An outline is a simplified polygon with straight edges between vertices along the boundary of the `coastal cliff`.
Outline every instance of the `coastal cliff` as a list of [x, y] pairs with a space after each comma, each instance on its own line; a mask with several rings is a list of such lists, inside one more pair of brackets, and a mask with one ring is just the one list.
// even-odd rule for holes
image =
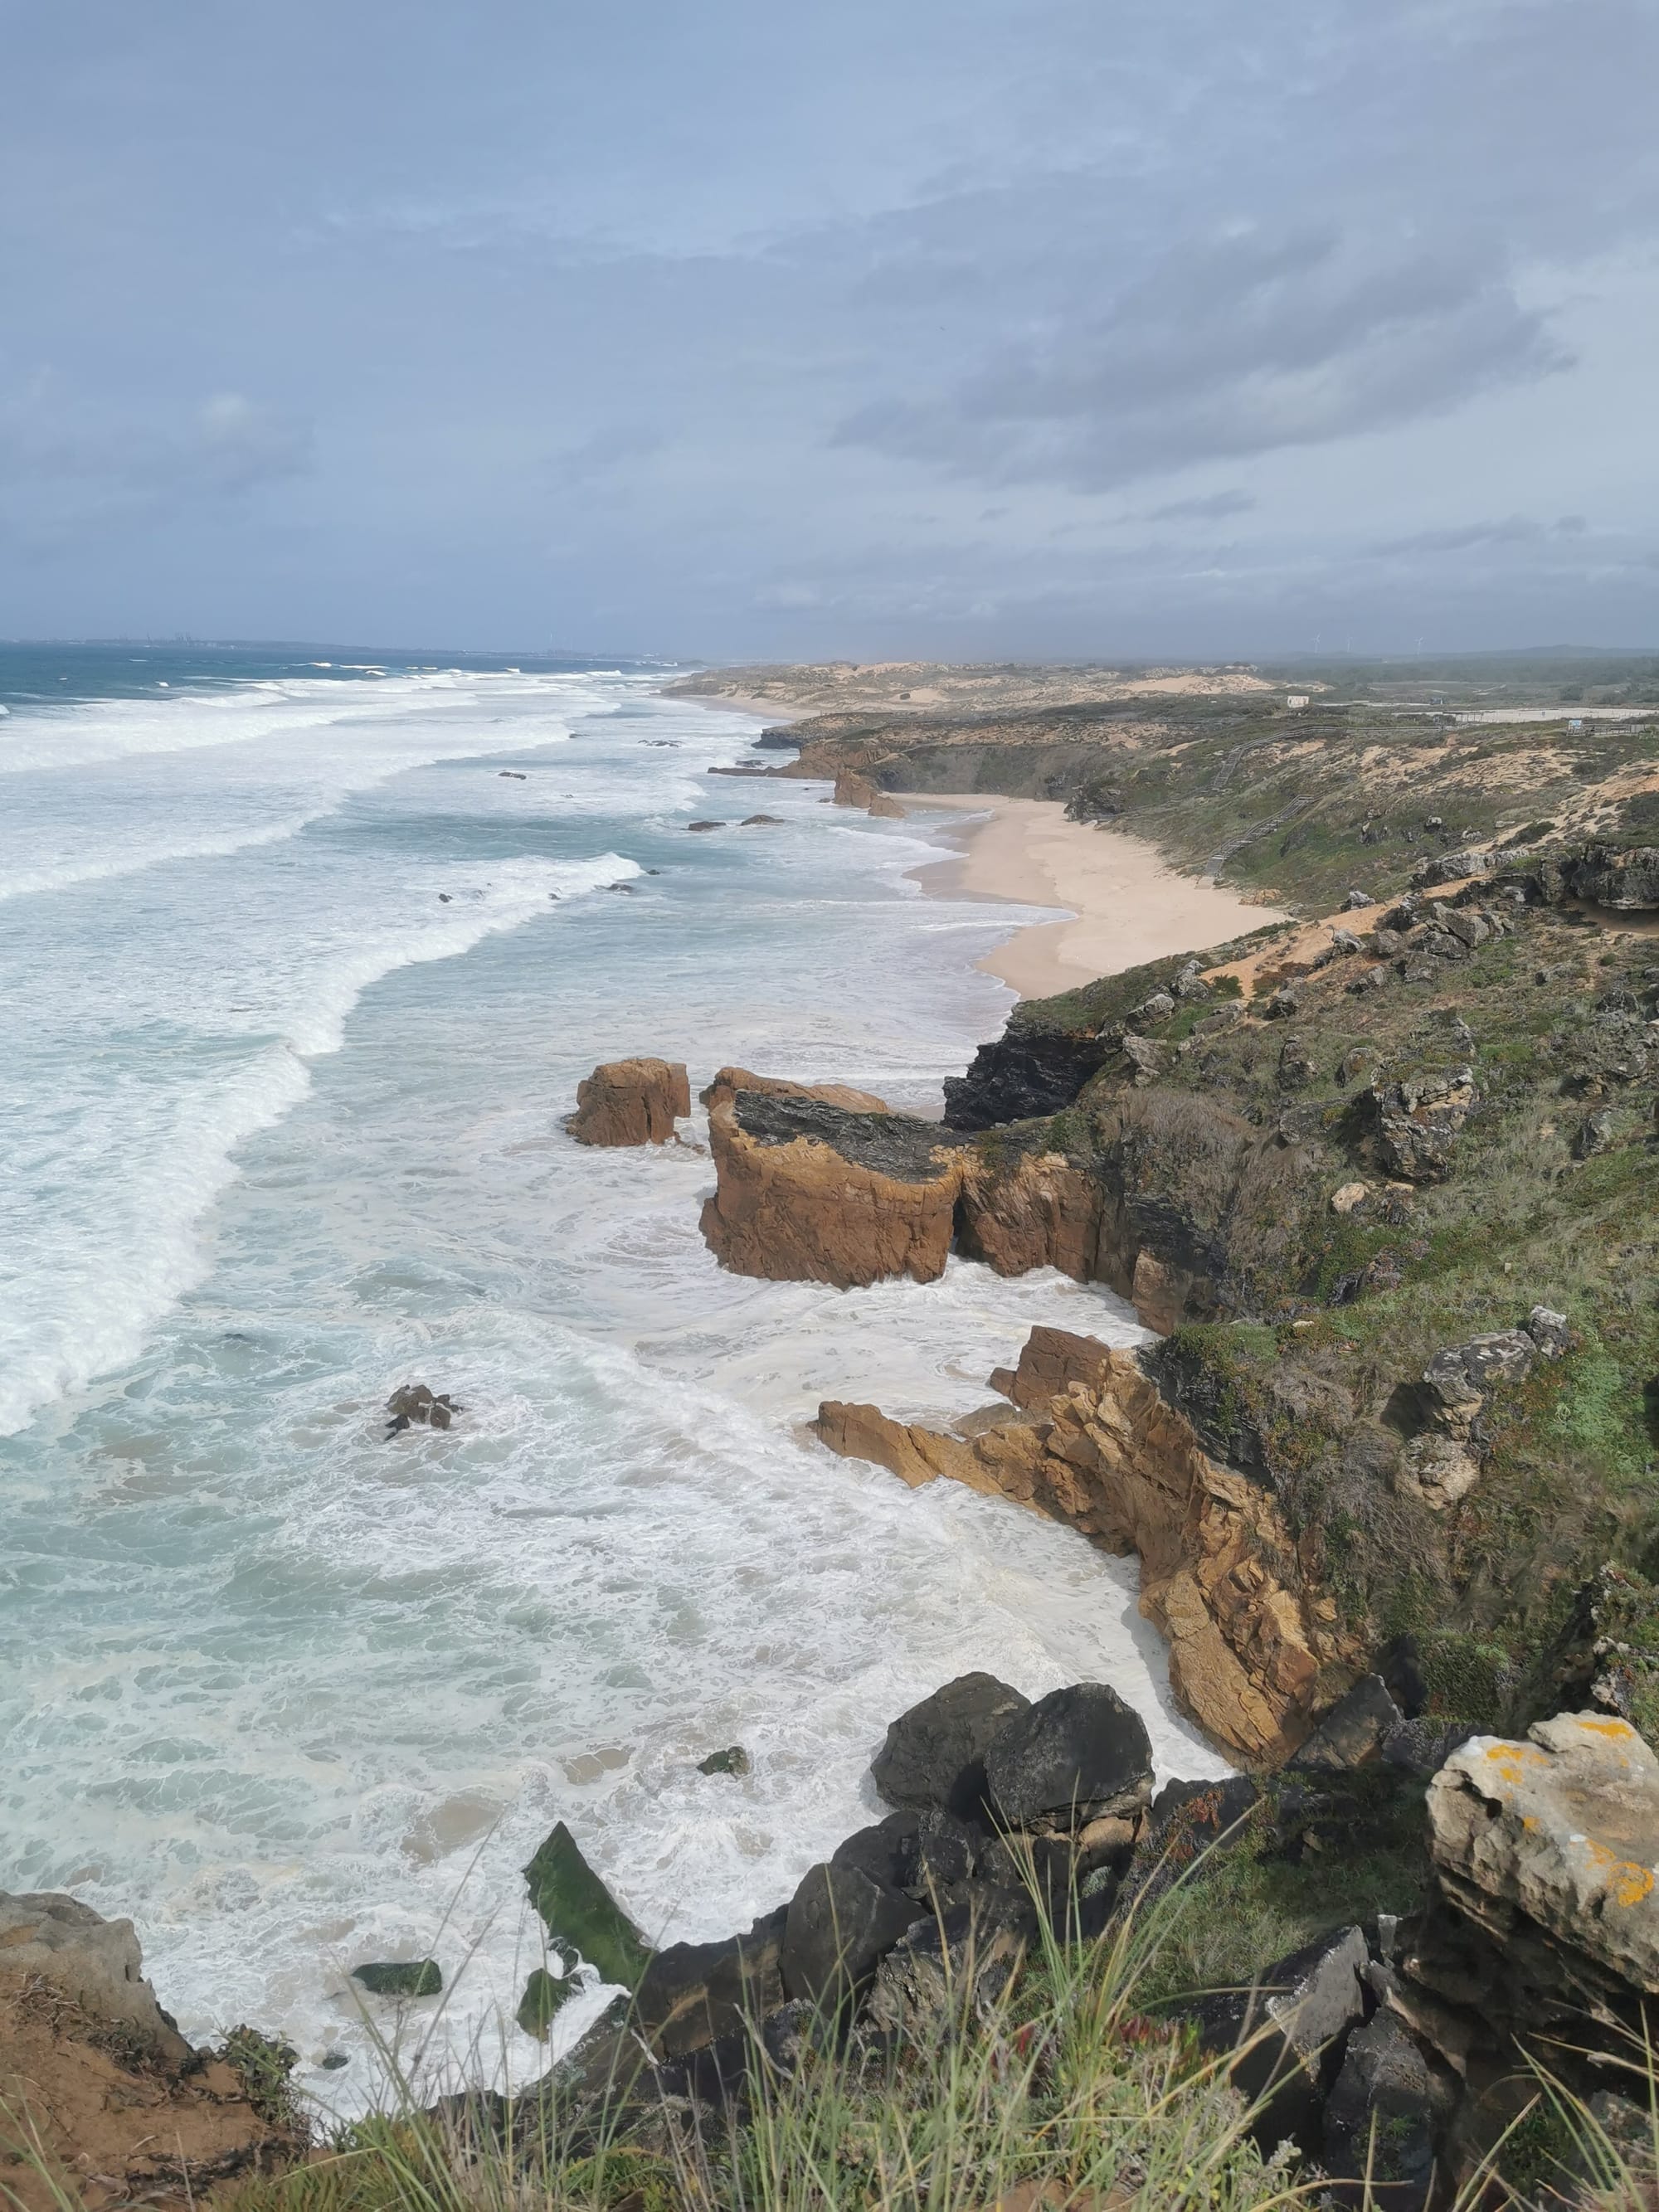
[[1210, 1457], [1188, 1420], [1164, 1398], [1135, 1356], [1057, 1329], [1035, 1330], [1006, 1385], [1013, 1409], [1000, 1420], [975, 1416], [960, 1435], [893, 1421], [873, 1407], [826, 1401], [811, 1425], [831, 1450], [885, 1465], [913, 1486], [944, 1477], [1036, 1509], [1112, 1551], [1139, 1556], [1142, 1610], [1169, 1638], [1170, 1683], [1182, 1705], [1213, 1739], [1252, 1764], [1283, 1759], [1308, 1733], [1318, 1711], [1353, 1680], [1364, 1656], [1359, 1644], [1335, 1629], [1336, 1605], [1318, 1589], [1316, 1551], [1309, 1573], [1270, 1490]]

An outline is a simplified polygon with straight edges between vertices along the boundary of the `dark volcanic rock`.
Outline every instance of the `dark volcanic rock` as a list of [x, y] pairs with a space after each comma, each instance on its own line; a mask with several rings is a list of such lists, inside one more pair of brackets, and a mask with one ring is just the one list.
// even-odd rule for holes
[[1004, 1725], [986, 1753], [986, 1773], [993, 1802], [1002, 1818], [1015, 1827], [1073, 1831], [1103, 1815], [1136, 1814], [1151, 1801], [1152, 1768], [1148, 1733], [1139, 1715], [1108, 1685], [1081, 1684], [1052, 1692]]
[[787, 1996], [813, 2000], [827, 2012], [836, 2010], [866, 1987], [882, 1958], [916, 1920], [915, 1900], [854, 1868], [821, 1864], [808, 1870], [788, 1907], [781, 1952], [782, 1979]]
[[1290, 2134], [1310, 2148], [1318, 2130], [1322, 2096], [1340, 2063], [1343, 2036], [1364, 2017], [1367, 1946], [1360, 1928], [1352, 1926], [1322, 1936], [1266, 1969], [1250, 1990], [1221, 1991], [1199, 2001], [1197, 2014], [1201, 2045], [1210, 2052], [1237, 2051], [1229, 2070], [1235, 2083], [1250, 2100], [1263, 2100], [1264, 2110], [1253, 2129], [1259, 2140], [1273, 2144]]
[[1338, 1770], [1353, 1768], [1379, 1756], [1389, 1735], [1403, 1724], [1403, 1717], [1378, 1674], [1371, 1674], [1365, 1675], [1323, 1714], [1315, 1729], [1297, 1752], [1294, 1764], [1305, 1767]]
[[976, 1132], [1001, 1123], [1053, 1114], [1070, 1103], [1109, 1056], [1112, 1048], [1100, 1036], [1011, 1028], [1003, 1036], [980, 1046], [964, 1077], [946, 1079], [945, 1122], [951, 1129]]
[[970, 1819], [980, 1808], [984, 1790], [982, 1760], [988, 1748], [1008, 1719], [1028, 1710], [1030, 1702], [1019, 1692], [986, 1673], [972, 1673], [953, 1680], [902, 1714], [889, 1726], [885, 1741], [872, 1764], [872, 1775], [884, 1800], [895, 1806], [918, 1809], [932, 1807]]
[[1327, 2101], [1323, 2126], [1323, 2161], [1340, 2203], [1415, 2212], [1427, 2203], [1434, 2161], [1433, 2123], [1431, 2078], [1424, 2054], [1393, 2014], [1384, 2011], [1349, 2035], [1341, 2067]]
[[760, 2021], [783, 2003], [781, 1963], [788, 1907], [781, 1907], [759, 1919], [743, 1935], [714, 1942], [675, 1944], [653, 1954], [635, 1992], [635, 2017], [654, 2052], [665, 2058], [679, 2057], [727, 2035], [742, 2034], [747, 2022]]
[[830, 1863], [835, 1869], [854, 1869], [884, 1886], [924, 1902], [971, 1878], [983, 1839], [951, 1813], [932, 1808], [921, 1811], [901, 1810], [846, 1838], [832, 1854]]

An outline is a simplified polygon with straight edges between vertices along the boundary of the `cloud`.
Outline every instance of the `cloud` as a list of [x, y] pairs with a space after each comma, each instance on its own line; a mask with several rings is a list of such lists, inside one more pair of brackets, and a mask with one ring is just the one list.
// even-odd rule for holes
[[1079, 492], [1099, 491], [1207, 459], [1261, 453], [1386, 428], [1448, 410], [1493, 386], [1534, 380], [1570, 364], [1538, 312], [1523, 307], [1504, 274], [1468, 255], [1408, 248], [1378, 255], [1334, 231], [1303, 229], [1277, 235], [1255, 228], [1184, 245], [1095, 312], [1055, 319], [1038, 337], [1000, 350], [936, 395], [878, 399], [844, 419], [836, 441], [994, 483], [1049, 482]]
[[1133, 519], [1149, 521], [1222, 520], [1254, 510], [1258, 503], [1254, 496], [1237, 489], [1225, 489], [1209, 495], [1178, 500], [1143, 512]]
[[1380, 543], [1373, 549], [1380, 556], [1395, 557], [1454, 553], [1489, 546], [1513, 544], [1535, 541], [1544, 534], [1540, 525], [1516, 515], [1506, 519], [1427, 531]]
[[235, 392], [216, 392], [199, 403], [181, 422], [100, 418], [92, 407], [59, 391], [52, 379], [43, 377], [0, 406], [0, 518], [26, 540], [44, 544], [72, 540], [88, 532], [160, 519], [170, 513], [235, 505], [262, 487], [304, 473], [313, 464], [313, 432], [301, 419]]

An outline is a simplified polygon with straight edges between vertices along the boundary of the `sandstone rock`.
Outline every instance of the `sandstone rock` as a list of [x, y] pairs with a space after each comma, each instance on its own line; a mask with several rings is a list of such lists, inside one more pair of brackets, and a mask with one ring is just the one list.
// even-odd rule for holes
[[1364, 2018], [1368, 1950], [1361, 1929], [1352, 1926], [1322, 1936], [1265, 1969], [1252, 1990], [1224, 1991], [1200, 2002], [1197, 2010], [1200, 2044], [1211, 2052], [1236, 2051], [1228, 2072], [1245, 2097], [1265, 2106], [1253, 2130], [1259, 2139], [1273, 2144], [1288, 2135], [1312, 2141], [1319, 2120], [1324, 2092], [1335, 2072], [1345, 2035]]
[[1351, 890], [1342, 902], [1344, 911], [1355, 911], [1375, 905], [1376, 902], [1370, 895], [1360, 890]]
[[1076, 1382], [1098, 1388], [1109, 1364], [1111, 1348], [1098, 1339], [1045, 1326], [1034, 1328], [1021, 1351], [1007, 1393], [1016, 1406], [1027, 1410], [1041, 1407]]
[[1304, 1087], [1314, 1079], [1316, 1071], [1313, 1061], [1301, 1037], [1293, 1036], [1287, 1039], [1279, 1054], [1277, 1070], [1277, 1079], [1280, 1089], [1287, 1090]]
[[565, 1823], [558, 1822], [524, 1869], [531, 1902], [556, 1945], [574, 1951], [606, 1981], [633, 1990], [637, 1984], [651, 1956], [649, 1947], [585, 1859]]
[[768, 1096], [811, 1098], [856, 1113], [885, 1113], [890, 1111], [885, 1101], [872, 1094], [840, 1083], [811, 1084], [760, 1075], [741, 1067], [722, 1066], [699, 1095], [700, 1103], [708, 1109], [729, 1102], [740, 1090]]
[[1149, 1084], [1164, 1073], [1170, 1065], [1170, 1049], [1168, 1046], [1129, 1032], [1123, 1037], [1121, 1050], [1135, 1071], [1133, 1080], [1139, 1085]]
[[1553, 1358], [1563, 1356], [1571, 1346], [1571, 1327], [1566, 1316], [1541, 1305], [1533, 1307], [1525, 1327], [1542, 1358]]
[[1340, 1216], [1350, 1216], [1371, 1196], [1370, 1187], [1363, 1182], [1351, 1182], [1341, 1186], [1334, 1193], [1329, 1202], [1331, 1212]]
[[914, 1924], [878, 1966], [866, 2010], [876, 2029], [915, 2039], [950, 2031], [953, 2024], [974, 2021], [1002, 1992], [1031, 1941], [1033, 1916], [1026, 1901], [1016, 1893], [978, 1887], [965, 1899]]
[[1151, 994], [1137, 1010], [1138, 1013], [1152, 1022], [1164, 1020], [1175, 1012], [1176, 1000], [1170, 992], [1160, 990]]
[[1319, 1594], [1302, 1588], [1296, 1546], [1269, 1490], [1209, 1457], [1189, 1421], [1165, 1401], [1132, 1352], [1106, 1348], [1091, 1379], [1074, 1379], [1052, 1398], [965, 1437], [894, 1421], [874, 1407], [824, 1404], [813, 1428], [830, 1449], [887, 1467], [913, 1484], [944, 1477], [1015, 1501], [1078, 1528], [1104, 1548], [1141, 1557], [1141, 1609], [1170, 1639], [1170, 1684], [1179, 1702], [1213, 1738], [1251, 1761], [1283, 1758], [1307, 1732], [1322, 1668], [1353, 1666], [1359, 1653], [1321, 1616]]
[[984, 1788], [983, 1761], [987, 1749], [1007, 1720], [1027, 1709], [1030, 1702], [1018, 1691], [986, 1673], [971, 1673], [951, 1680], [890, 1723], [884, 1745], [872, 1763], [872, 1777], [884, 1802], [899, 1808], [938, 1808], [969, 1818], [978, 1810]]
[[1152, 1770], [1149, 1736], [1139, 1715], [1109, 1686], [1087, 1683], [1054, 1692], [1006, 1722], [985, 1752], [985, 1771], [992, 1799], [1001, 1817], [1015, 1828], [1073, 1832], [1101, 1817], [1137, 1814], [1151, 1802]]
[[107, 1920], [78, 1900], [59, 1893], [0, 1893], [0, 1963], [9, 1976], [38, 1977], [59, 1992], [93, 2021], [118, 2027], [160, 2063], [173, 2067], [190, 2063], [192, 2051], [160, 2006], [151, 1985], [142, 1975], [142, 1949], [131, 1920]]
[[648, 1057], [599, 1065], [578, 1086], [576, 1111], [565, 1121], [568, 1132], [580, 1142], [593, 1146], [627, 1146], [665, 1143], [673, 1138], [675, 1121], [690, 1113], [689, 1082], [685, 1066]]
[[406, 1431], [412, 1425], [426, 1425], [442, 1431], [449, 1429], [454, 1414], [463, 1409], [447, 1394], [436, 1396], [424, 1382], [401, 1385], [387, 1401], [386, 1437]]
[[[854, 1869], [881, 1886], [902, 1893], [916, 1901], [929, 1905], [940, 1895], [954, 1892], [972, 1877], [987, 1841], [982, 1829], [971, 1828], [967, 1820], [934, 1804], [921, 1809], [900, 1810], [845, 1838], [831, 1855], [830, 1864], [834, 1869]], [[983, 1765], [975, 1758], [963, 1770], [975, 1778], [973, 1793], [962, 1793], [974, 1818], [982, 1818]]]
[[1137, 1254], [1131, 1279], [1130, 1298], [1141, 1325], [1160, 1335], [1169, 1335], [1179, 1326], [1185, 1310], [1189, 1279], [1184, 1272], [1145, 1249]]
[[848, 1112], [817, 1099], [741, 1091], [710, 1109], [708, 1129], [718, 1184], [702, 1212], [702, 1233], [721, 1264], [734, 1272], [773, 1279], [825, 1281], [842, 1289], [905, 1274], [922, 1282], [942, 1274], [951, 1242], [955, 1206], [965, 1174], [964, 1153], [935, 1126], [908, 1116]]
[[1085, 1170], [1057, 1153], [1024, 1154], [994, 1174], [972, 1164], [967, 1169], [960, 1205], [958, 1245], [964, 1255], [982, 1260], [1001, 1275], [1012, 1275], [1050, 1266], [1081, 1282], [1093, 1279], [1099, 1266], [1104, 1199], [1099, 1186]]
[[917, 1917], [914, 1901], [855, 1869], [820, 1864], [808, 1870], [787, 1909], [781, 1958], [783, 1984], [789, 1997], [815, 2001], [826, 2014], [836, 2011], [867, 1987], [882, 1957], [901, 1939]]
[[857, 774], [845, 774], [836, 778], [833, 794], [835, 804], [860, 809], [877, 818], [903, 818], [905, 810], [900, 803], [881, 790], [868, 779]]
[[1638, 1991], [1659, 1994], [1659, 1759], [1628, 1723], [1599, 1714], [1563, 1714], [1534, 1725], [1525, 1742], [1475, 1736], [1454, 1753], [1427, 1789], [1431, 1852], [1449, 1899], [1481, 1924], [1503, 1933], [1519, 1914], [1582, 1953]]

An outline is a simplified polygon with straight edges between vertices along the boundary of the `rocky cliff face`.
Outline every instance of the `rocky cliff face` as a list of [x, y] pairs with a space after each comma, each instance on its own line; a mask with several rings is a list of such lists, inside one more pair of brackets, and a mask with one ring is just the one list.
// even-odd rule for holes
[[[21, 2212], [59, 2212], [67, 2197], [26, 2153], [34, 2152], [70, 2178], [76, 2202], [91, 2212], [136, 2202], [188, 2212], [197, 2191], [278, 2162], [295, 2148], [293, 2133], [261, 2115], [229, 2057], [192, 2051], [160, 2005], [143, 1972], [139, 1943], [130, 1920], [107, 1921], [74, 1898], [53, 1893], [0, 1894], [0, 2189]], [[241, 2030], [243, 2042], [274, 2059], [278, 2049]], [[269, 2077], [279, 2087], [283, 2076], [279, 2062]]]
[[1105, 1548], [1140, 1557], [1141, 1607], [1170, 1639], [1170, 1682], [1184, 1707], [1214, 1739], [1251, 1762], [1282, 1758], [1307, 1732], [1317, 1707], [1359, 1667], [1361, 1651], [1335, 1628], [1335, 1607], [1312, 1583], [1271, 1492], [1209, 1457], [1190, 1424], [1162, 1397], [1133, 1355], [1055, 1330], [1035, 1330], [1008, 1388], [1020, 1411], [968, 1437], [892, 1421], [874, 1407], [830, 1402], [822, 1407], [814, 1430], [832, 1449], [884, 1465], [914, 1485], [943, 1477], [1023, 1504], [1077, 1528]]
[[817, 1280], [845, 1289], [902, 1274], [927, 1282], [944, 1273], [964, 1168], [962, 1149], [934, 1125], [904, 1115], [854, 1111], [801, 1093], [775, 1095], [738, 1090], [711, 1106], [708, 1127], [718, 1186], [702, 1212], [702, 1231], [721, 1264], [735, 1272], [778, 1280]]

